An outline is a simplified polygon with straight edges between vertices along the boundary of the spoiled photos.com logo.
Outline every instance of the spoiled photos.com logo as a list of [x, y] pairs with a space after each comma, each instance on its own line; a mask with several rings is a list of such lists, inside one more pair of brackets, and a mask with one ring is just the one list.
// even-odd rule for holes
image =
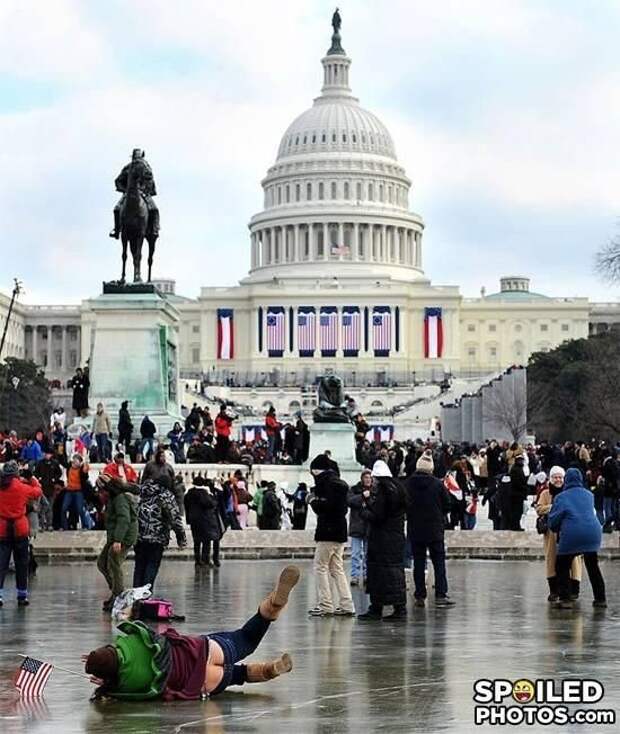
[[592, 679], [569, 679], [558, 681], [551, 679], [519, 679], [514, 681], [506, 679], [479, 679], [474, 684], [474, 721], [476, 725], [562, 725], [566, 724], [607, 725], [616, 723], [616, 710], [593, 707], [604, 698], [604, 687], [600, 682]]

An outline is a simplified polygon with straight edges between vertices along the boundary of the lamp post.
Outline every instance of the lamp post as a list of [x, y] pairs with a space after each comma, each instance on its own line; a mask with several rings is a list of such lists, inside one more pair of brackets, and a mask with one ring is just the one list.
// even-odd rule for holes
[[11, 318], [14, 305], [16, 298], [22, 291], [22, 284], [16, 277], [14, 280], [14, 285], [6, 319], [3, 330], [2, 336], [0, 340], [0, 360], [2, 356], [3, 351], [9, 324]]

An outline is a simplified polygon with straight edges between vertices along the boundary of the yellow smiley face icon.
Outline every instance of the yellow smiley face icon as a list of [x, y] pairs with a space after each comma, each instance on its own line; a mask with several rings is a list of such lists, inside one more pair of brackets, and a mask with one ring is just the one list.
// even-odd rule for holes
[[534, 697], [534, 684], [530, 681], [526, 679], [520, 679], [513, 683], [512, 698], [519, 703], [529, 703]]

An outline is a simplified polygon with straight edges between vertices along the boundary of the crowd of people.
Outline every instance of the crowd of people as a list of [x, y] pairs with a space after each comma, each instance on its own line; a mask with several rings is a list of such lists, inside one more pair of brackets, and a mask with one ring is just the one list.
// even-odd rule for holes
[[[522, 531], [524, 514], [533, 507], [538, 517], [537, 528], [544, 537], [549, 601], [569, 606], [579, 593], [582, 558], [594, 590], [595, 603], [605, 604], [605, 590], [597, 559], [601, 533], [620, 529], [618, 448], [599, 441], [529, 445], [491, 440], [479, 446], [416, 442], [368, 442], [362, 415], [354, 416], [357, 458], [363, 469], [358, 483], [347, 487], [328, 451], [314, 458], [309, 467], [316, 486], [300, 483], [295, 487], [264, 480], [253, 485], [251, 467], [222, 472], [216, 480], [196, 473], [187, 487], [177, 465], [185, 462], [214, 463], [200, 451], [210, 450], [215, 458], [229, 455], [233, 418], [224, 404], [214, 421], [207, 410], [194, 405], [183, 426], [176, 424], [168, 435], [169, 443], [155, 442], [156, 428], [141, 427], [143, 464], [133, 462], [125, 447], [131, 446], [132, 428], [127, 404], [122, 405], [118, 428], [119, 440], [113, 449], [111, 421], [100, 403], [93, 418], [92, 434], [97, 453], [77, 439], [68, 452], [64, 411], [55, 410], [50, 428], [21, 439], [11, 430], [0, 436], [0, 461], [3, 465], [0, 494], [0, 590], [11, 554], [19, 568], [17, 583], [19, 603], [27, 604], [27, 568], [33, 564], [29, 541], [41, 530], [106, 529], [108, 539], [97, 563], [110, 588], [107, 610], [124, 587], [123, 562], [132, 547], [135, 555], [134, 586], [153, 585], [172, 531], [181, 547], [187, 544], [186, 526], [191, 530], [196, 568], [221, 565], [220, 540], [227, 530], [244, 530], [251, 520], [260, 530], [305, 529], [310, 508], [317, 516], [315, 571], [318, 602], [311, 615], [353, 614], [350, 586], [365, 587], [372, 603], [362, 619], [380, 618], [384, 605], [393, 607], [391, 619], [406, 615], [403, 571], [413, 563], [416, 605], [426, 602], [425, 572], [427, 555], [435, 570], [435, 604], [449, 607], [444, 541], [444, 530], [473, 531], [485, 506], [492, 529]], [[272, 408], [266, 414], [267, 437], [265, 459], [272, 462], [281, 450], [277, 442], [283, 428]], [[308, 451], [302, 426], [293, 436], [293, 450]], [[351, 577], [344, 573], [344, 550], [348, 541], [351, 547]], [[104, 466], [95, 480], [89, 462], [100, 459]], [[571, 521], [581, 528], [569, 542]], [[330, 577], [335, 582], [338, 598], [331, 599]]]

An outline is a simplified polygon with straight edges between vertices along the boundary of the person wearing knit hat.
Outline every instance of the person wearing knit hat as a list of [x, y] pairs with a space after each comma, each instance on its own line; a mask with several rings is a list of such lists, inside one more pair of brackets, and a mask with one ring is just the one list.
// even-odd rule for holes
[[370, 597], [370, 606], [365, 613], [358, 616], [359, 621], [381, 621], [384, 606], [393, 606], [393, 613], [384, 619], [392, 621], [405, 620], [407, 615], [406, 604], [406, 586], [403, 562], [405, 551], [404, 521], [405, 515], [405, 492], [399, 481], [393, 477], [388, 465], [382, 460], [376, 460], [371, 473], [374, 481], [372, 490], [366, 488], [362, 495], [363, 499], [360, 514], [369, 524], [367, 563], [367, 592]]
[[4, 464], [0, 477], [0, 541], [3, 551], [0, 557], [0, 606], [2, 606], [2, 592], [11, 557], [13, 556], [15, 567], [17, 602], [20, 607], [29, 605], [28, 593], [29, 532], [30, 527], [27, 515], [27, 505], [42, 497], [42, 489], [37, 479], [31, 476], [26, 480], [19, 477], [19, 469], [16, 461], [9, 461]]
[[426, 449], [419, 458], [416, 463], [416, 471], [422, 473], [433, 474], [434, 470], [434, 463], [431, 450], [430, 449]]
[[272, 680], [292, 670], [292, 661], [288, 652], [269, 662], [238, 664], [256, 650], [273, 622], [277, 620], [287, 604], [290, 593], [299, 581], [300, 569], [292, 564], [281, 571], [274, 589], [260, 604], [257, 613], [238, 630], [204, 635], [182, 635], [169, 626], [161, 635], [141, 622], [123, 621], [118, 628], [121, 633], [113, 644], [98, 648], [81, 657], [86, 671], [91, 677], [91, 682], [97, 685], [96, 698], [107, 697], [124, 700], [197, 700], [222, 693], [228, 686]]
[[[543, 538], [546, 574], [549, 589], [548, 602], [553, 603], [558, 600], [558, 583], [556, 571], [557, 551], [557, 534], [549, 529], [547, 525], [549, 513], [556, 496], [562, 491], [566, 472], [563, 467], [555, 465], [551, 468], [549, 474], [549, 484], [544, 486], [537, 499], [535, 507], [538, 518], [546, 518], [542, 520], [537, 520], [537, 529], [544, 530]], [[582, 574], [582, 566], [581, 557], [576, 557], [571, 564], [570, 575], [571, 598], [575, 600], [579, 597]]]
[[[317, 516], [317, 523], [314, 537], [316, 544], [314, 559], [314, 567], [317, 598], [317, 605], [308, 611], [312, 617], [341, 616], [355, 616], [354, 607], [348, 580], [344, 570], [344, 551], [347, 539], [348, 485], [338, 476], [336, 463], [325, 453], [316, 456], [310, 464], [310, 471], [314, 478], [315, 484], [310, 501], [310, 506]], [[330, 578], [334, 581], [337, 597], [336, 603], [332, 594]]]
[[451, 507], [450, 495], [444, 484], [432, 474], [433, 466], [432, 456], [426, 450], [418, 460], [415, 473], [408, 478], [406, 483], [407, 503], [407, 540], [414, 564], [415, 606], [424, 608], [427, 592], [425, 574], [427, 552], [429, 553], [434, 570], [435, 580], [435, 605], [441, 607], [451, 607], [455, 604], [448, 596], [448, 583], [446, 570], [444, 536], [445, 518]]

